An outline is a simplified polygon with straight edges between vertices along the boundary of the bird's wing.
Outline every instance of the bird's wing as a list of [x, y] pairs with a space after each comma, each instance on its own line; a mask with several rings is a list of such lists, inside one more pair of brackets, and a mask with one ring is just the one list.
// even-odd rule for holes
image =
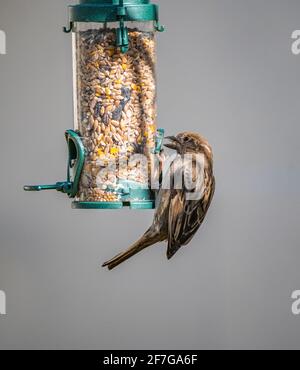
[[211, 172], [204, 171], [204, 187], [201, 199], [197, 200], [187, 200], [187, 193], [186, 189], [178, 190], [173, 190], [169, 208], [168, 227], [168, 244], [167, 257], [170, 259], [180, 248], [180, 247], [189, 243], [203, 222], [212, 200], [215, 189], [215, 180]]

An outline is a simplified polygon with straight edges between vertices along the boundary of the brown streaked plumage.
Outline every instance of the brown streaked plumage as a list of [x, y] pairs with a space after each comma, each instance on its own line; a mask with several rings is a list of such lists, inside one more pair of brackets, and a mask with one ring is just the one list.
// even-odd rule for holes
[[183, 168], [182, 160], [175, 160], [171, 168], [171, 189], [166, 189], [162, 186], [158, 193], [157, 200], [157, 208], [152, 225], [141, 238], [126, 251], [120, 254], [103, 264], [103, 267], [108, 267], [109, 271], [149, 246], [164, 241], [168, 241], [167, 256], [169, 260], [183, 246], [187, 245], [192, 239], [200, 227], [204, 220], [212, 200], [215, 189], [215, 179], [213, 173], [213, 157], [212, 150], [206, 139], [195, 133], [185, 132], [173, 137], [169, 137], [170, 143], [165, 144], [166, 147], [177, 151], [179, 159], [186, 154], [196, 155], [197, 154], [203, 154], [204, 162], [201, 164], [205, 167], [201, 169], [203, 174], [200, 199], [190, 199], [188, 195], [192, 194], [200, 189], [196, 186], [192, 189], [188, 189], [184, 185], [181, 189], [177, 189], [172, 182], [178, 170], [181, 174], [189, 172], [193, 180], [198, 179], [199, 167], [193, 165], [191, 169]]

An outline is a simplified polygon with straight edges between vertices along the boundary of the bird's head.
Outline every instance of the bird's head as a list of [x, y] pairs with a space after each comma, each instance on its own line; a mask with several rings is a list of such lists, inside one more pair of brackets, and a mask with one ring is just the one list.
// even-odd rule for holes
[[212, 157], [212, 151], [211, 147], [206, 139], [200, 135], [195, 133], [188, 132], [184, 132], [175, 136], [171, 136], [166, 138], [170, 142], [165, 144], [166, 147], [175, 150], [180, 154], [191, 153], [203, 153], [207, 155], [207, 157]]

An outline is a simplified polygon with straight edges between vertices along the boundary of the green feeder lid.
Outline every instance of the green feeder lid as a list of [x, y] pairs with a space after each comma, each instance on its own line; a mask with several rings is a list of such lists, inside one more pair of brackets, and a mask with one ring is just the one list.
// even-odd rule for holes
[[140, 22], [153, 21], [155, 24], [155, 29], [160, 32], [164, 32], [164, 27], [159, 24], [159, 14], [158, 5], [150, 3], [150, 0], [80, 0], [79, 4], [75, 5], [69, 6], [70, 12], [70, 20], [69, 28], [64, 27], [64, 32], [68, 33], [73, 30], [74, 23], [79, 22], [92, 22], [97, 23], [120, 22], [120, 27], [116, 30], [117, 34], [117, 46], [120, 47], [122, 52], [128, 51], [128, 31], [124, 23], [130, 21]]
[[140, 22], [147, 21], [159, 21], [159, 16], [158, 5], [150, 3], [150, 0], [80, 0], [78, 5], [70, 5], [70, 21], [73, 22], [115, 22], [121, 19], [125, 21], [136, 21]]

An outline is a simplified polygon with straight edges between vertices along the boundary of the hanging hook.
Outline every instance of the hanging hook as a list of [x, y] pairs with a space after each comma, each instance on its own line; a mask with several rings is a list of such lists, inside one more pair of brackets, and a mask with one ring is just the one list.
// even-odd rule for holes
[[161, 25], [159, 21], [156, 21], [155, 23], [155, 27], [156, 31], [160, 32], [164, 32], [165, 30], [165, 26]]
[[71, 33], [69, 32], [73, 31], [74, 24], [75, 23], [70, 21], [69, 23], [69, 27], [63, 27], [63, 32], [66, 33]]

